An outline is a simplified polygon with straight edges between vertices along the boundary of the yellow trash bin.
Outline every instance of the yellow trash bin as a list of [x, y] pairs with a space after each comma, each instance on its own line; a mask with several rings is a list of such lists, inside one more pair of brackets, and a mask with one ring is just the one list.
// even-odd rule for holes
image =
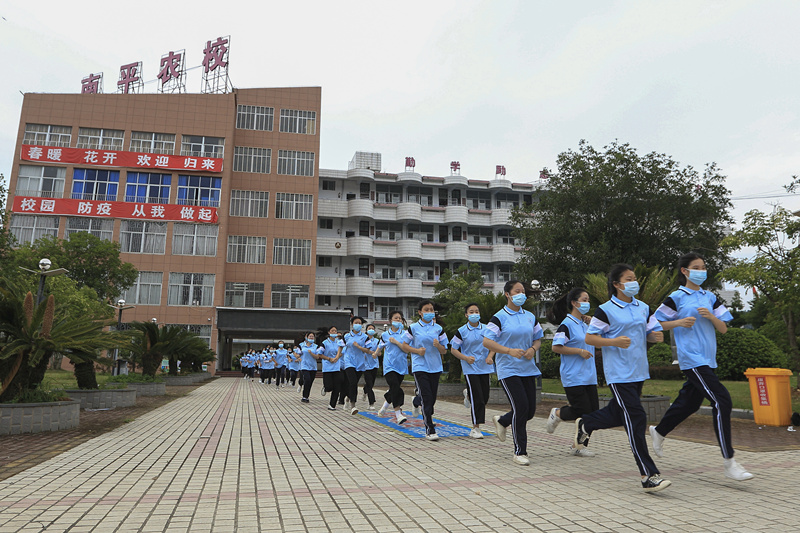
[[792, 370], [773, 368], [748, 368], [744, 374], [749, 380], [755, 423], [760, 425], [779, 426], [790, 426], [792, 408], [790, 382]]

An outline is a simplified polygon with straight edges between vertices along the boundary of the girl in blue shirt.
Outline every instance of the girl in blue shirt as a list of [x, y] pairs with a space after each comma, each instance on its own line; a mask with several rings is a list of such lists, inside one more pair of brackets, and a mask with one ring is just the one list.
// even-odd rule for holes
[[649, 367], [647, 359], [647, 343], [663, 342], [662, 327], [651, 313], [647, 304], [636, 300], [635, 296], [640, 289], [632, 266], [625, 264], [616, 264], [608, 274], [608, 292], [610, 300], [599, 307], [594, 314], [584, 340], [589, 345], [602, 348], [602, 357], [605, 376], [614, 397], [606, 407], [577, 419], [574, 443], [576, 450], [588, 445], [589, 435], [595, 430], [624, 426], [637, 465], [640, 471], [642, 487], [647, 492], [657, 492], [667, 487], [672, 483], [660, 477], [660, 473], [649, 453], [644, 435], [647, 425], [647, 415], [641, 404], [640, 397], [644, 381], [649, 378]]
[[367, 354], [371, 354], [371, 351], [365, 347], [367, 340], [367, 335], [363, 331], [364, 320], [358, 316], [353, 316], [350, 321], [351, 325], [351, 331], [344, 336], [345, 351], [344, 353], [345, 389], [349, 404], [351, 414], [356, 414], [358, 411], [356, 404], [358, 393], [358, 383], [361, 377], [366, 362], [365, 358]]
[[511, 411], [493, 418], [498, 437], [501, 442], [505, 441], [507, 428], [511, 426], [515, 448], [513, 460], [521, 465], [530, 465], [527, 453], [527, 422], [534, 417], [536, 405], [536, 385], [535, 378], [541, 374], [535, 363], [534, 358], [540, 346], [543, 331], [535, 316], [522, 308], [527, 299], [526, 288], [522, 282], [515, 280], [505, 283], [504, 290], [507, 301], [506, 306], [495, 314], [486, 328], [483, 344], [487, 349], [496, 353], [497, 374], [511, 405]]
[[394, 410], [398, 425], [404, 423], [408, 420], [402, 412], [402, 407], [404, 403], [404, 393], [401, 386], [408, 369], [408, 354], [411, 348], [404, 342], [406, 322], [402, 312], [396, 310], [389, 313], [390, 326], [381, 336], [381, 340], [376, 351], [373, 353], [373, 357], [378, 357], [380, 352], [383, 351], [383, 373], [389, 389], [384, 395], [385, 400], [378, 412], [378, 416], [383, 416], [385, 412], [391, 406]]
[[279, 342], [278, 347], [274, 354], [275, 364], [275, 372], [276, 388], [285, 387], [285, 381], [288, 381], [286, 374], [288, 359], [288, 351], [284, 346], [284, 342]]
[[[555, 301], [548, 318], [554, 323], [560, 323], [552, 342], [552, 351], [561, 355], [560, 376], [569, 404], [562, 407], [552, 409], [547, 422], [547, 433], [553, 433], [557, 425], [563, 420], [571, 421], [599, 409], [599, 401], [597, 389], [597, 376], [594, 357], [594, 347], [585, 343], [585, 337], [588, 327], [586, 314], [590, 310], [589, 295], [583, 288], [573, 288], [570, 292]], [[577, 448], [573, 446], [570, 450], [573, 456], [593, 457], [594, 453], [585, 448]]]
[[344, 346], [344, 342], [340, 339], [337, 328], [334, 326], [328, 329], [328, 337], [321, 344], [317, 352], [319, 356], [323, 361], [322, 365], [323, 379], [323, 387], [321, 392], [322, 396], [326, 396], [327, 392], [331, 392], [330, 400], [328, 410], [336, 410], [336, 404], [340, 394], [342, 393], [343, 383], [340, 360], [342, 356]]
[[299, 361], [298, 352], [296, 347], [289, 346], [287, 349], [287, 366], [288, 374], [286, 379], [287, 383], [291, 383], [292, 388], [298, 386], [296, 384], [299, 367]]
[[663, 457], [663, 439], [679, 424], [698, 410], [706, 397], [712, 406], [713, 425], [724, 460], [725, 476], [737, 480], [748, 480], [754, 476], [735, 461], [731, 438], [731, 417], [732, 404], [729, 392], [719, 380], [713, 369], [717, 367], [716, 358], [716, 332], [723, 334], [727, 332], [727, 324], [733, 317], [715, 295], [700, 288], [706, 279], [707, 273], [703, 257], [695, 253], [688, 253], [678, 260], [678, 277], [681, 287], [670, 295], [657, 310], [655, 315], [665, 330], [672, 330], [677, 348], [679, 366], [687, 378], [678, 396], [657, 426], [649, 426], [656, 456]]
[[464, 391], [465, 404], [471, 411], [473, 427], [468, 436], [478, 439], [483, 439], [483, 434], [479, 426], [485, 422], [485, 407], [489, 400], [490, 384], [490, 376], [494, 369], [491, 363], [495, 354], [483, 346], [484, 335], [486, 328], [480, 321], [480, 310], [477, 303], [469, 303], [464, 307], [467, 323], [460, 327], [453, 337], [450, 344], [451, 353], [461, 361], [462, 371], [466, 379], [467, 387]]
[[365, 328], [367, 339], [364, 347], [368, 350], [365, 356], [364, 372], [363, 373], [365, 383], [363, 389], [362, 401], [368, 401], [368, 410], [375, 410], [375, 395], [373, 389], [379, 366], [379, 361], [376, 352], [378, 345], [378, 340], [376, 337], [376, 330], [374, 324], [367, 324]]
[[317, 353], [318, 348], [315, 343], [316, 337], [316, 333], [312, 331], [306, 334], [304, 342], [300, 345], [301, 357], [301, 363], [302, 384], [303, 388], [302, 393], [301, 402], [306, 403], [310, 403], [309, 396], [317, 370], [317, 361], [320, 357]]

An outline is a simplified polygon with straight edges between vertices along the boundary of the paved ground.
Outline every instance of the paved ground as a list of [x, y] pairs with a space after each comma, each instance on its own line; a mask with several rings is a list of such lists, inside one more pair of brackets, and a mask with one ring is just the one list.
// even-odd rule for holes
[[[757, 476], [749, 482], [735, 482], [724, 478], [718, 448], [669, 438], [665, 446], [669, 457], [656, 461], [673, 486], [658, 494], [644, 494], [623, 431], [596, 432], [591, 441], [597, 458], [572, 458], [565, 453], [571, 436], [567, 427], [560, 427], [553, 436], [545, 433], [543, 418], [529, 422], [531, 467], [516, 466], [511, 462], [512, 444], [490, 437], [480, 441], [456, 437], [433, 443], [408, 437], [359, 416], [327, 411], [316, 381], [311, 405], [300, 404], [298, 394], [289, 388], [278, 390], [232, 377], [214, 381], [115, 430], [88, 441], [41, 464], [0, 482], [0, 531], [272, 531], [484, 531], [786, 531], [796, 528], [797, 499], [794, 481], [800, 473], [800, 451], [738, 452], [736, 458]], [[437, 417], [466, 424], [469, 412], [457, 404], [437, 403]]]

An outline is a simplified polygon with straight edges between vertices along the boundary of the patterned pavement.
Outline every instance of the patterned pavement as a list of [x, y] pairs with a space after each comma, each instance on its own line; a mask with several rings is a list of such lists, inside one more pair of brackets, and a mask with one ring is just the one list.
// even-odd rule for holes
[[[511, 438], [501, 444], [493, 435], [477, 441], [466, 437], [446, 437], [435, 443], [410, 437], [364, 417], [326, 409], [327, 403], [319, 394], [320, 380], [316, 381], [310, 404], [302, 404], [293, 388], [280, 389], [235, 378], [220, 378], [117, 429], [90, 440], [43, 463], [0, 482], [0, 532], [23, 531], [142, 531], [230, 532], [265, 531], [361, 532], [432, 531], [478, 532], [545, 531], [787, 531], [796, 528], [797, 498], [791, 484], [800, 475], [800, 451], [737, 452], [737, 460], [757, 477], [742, 483], [724, 478], [718, 447], [670, 439], [665, 442], [666, 457], [655, 462], [673, 485], [658, 494], [645, 494], [623, 431], [596, 432], [591, 443], [594, 459], [568, 456], [572, 425], [562, 424], [552, 436], [544, 431], [545, 420], [537, 417], [528, 424], [530, 467], [513, 464]], [[469, 426], [469, 412], [459, 403], [438, 402], [435, 417]]]

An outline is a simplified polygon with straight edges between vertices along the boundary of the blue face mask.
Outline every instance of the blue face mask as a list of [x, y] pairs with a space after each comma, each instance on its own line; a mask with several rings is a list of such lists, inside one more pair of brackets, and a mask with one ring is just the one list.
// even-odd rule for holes
[[467, 316], [467, 317], [470, 323], [475, 324], [477, 324], [480, 320], [480, 314], [471, 314]]
[[707, 278], [707, 270], [689, 270], [688, 280], [695, 284], [699, 286], [702, 285]]
[[639, 291], [639, 285], [638, 281], [633, 281], [629, 282], [623, 283], [624, 287], [622, 290], [623, 294], [629, 297], [633, 297], [637, 295]]
[[334, 339], [338, 337], [338, 333], [333, 333], [329, 334], [329, 337]]
[[425, 322], [431, 322], [435, 317], [435, 313], [431, 312], [426, 312], [428, 313], [423, 313], [422, 317]]
[[591, 308], [590, 303], [588, 302], [580, 302], [579, 305], [579, 311], [582, 313], [580, 314], [584, 314], [588, 313]]
[[375, 335], [375, 330], [373, 329], [368, 329], [367, 332], [368, 335], [373, 336]]
[[511, 297], [513, 304], [520, 307], [526, 303], [527, 299], [527, 297], [525, 293], [518, 293]]
[[362, 325], [360, 324], [353, 324], [352, 326], [352, 330], [357, 333], [361, 331], [362, 327]]
[[283, 348], [284, 346], [284, 344], [283, 343], [279, 343], [279, 348]]
[[403, 324], [402, 322], [394, 321], [393, 320], [392, 325], [399, 330], [402, 330], [403, 328]]
[[309, 344], [315, 343], [314, 342], [315, 339], [310, 338], [306, 338], [306, 342]]

